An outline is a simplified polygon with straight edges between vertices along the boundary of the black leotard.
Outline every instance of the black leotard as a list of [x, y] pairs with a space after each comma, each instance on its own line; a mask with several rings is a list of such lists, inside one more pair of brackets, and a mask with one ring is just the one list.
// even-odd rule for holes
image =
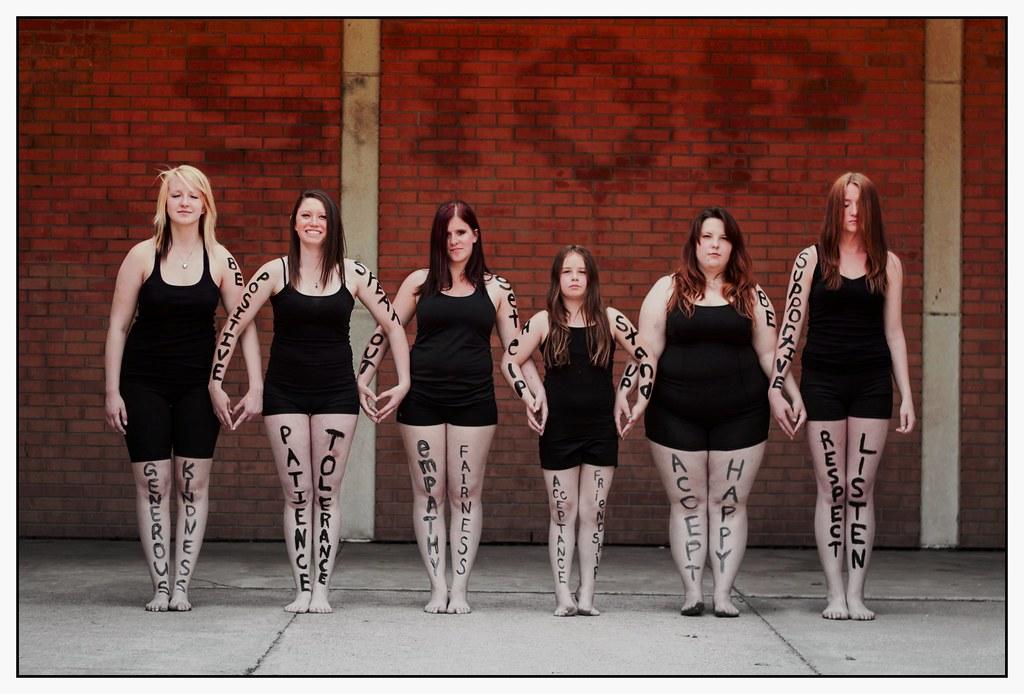
[[420, 426], [445, 423], [467, 426], [480, 426], [497, 423], [496, 405], [494, 399], [493, 370], [490, 336], [495, 323], [496, 311], [482, 281], [470, 296], [456, 297], [439, 294], [419, 297], [416, 309], [417, 333], [410, 355], [411, 389], [398, 411], [398, 422]]
[[541, 465], [546, 469], [566, 469], [584, 463], [607, 466], [616, 466], [618, 441], [613, 414], [615, 395], [612, 377], [612, 357], [604, 367], [591, 364], [586, 336], [587, 328], [570, 327], [569, 364], [547, 368], [544, 383], [548, 403], [549, 413], [544, 432], [540, 439]]
[[767, 399], [768, 382], [752, 345], [752, 320], [738, 313], [732, 305], [695, 306], [693, 316], [688, 318], [677, 306], [668, 314], [666, 322], [665, 348], [660, 358], [651, 403], [645, 414], [646, 434], [652, 441], [677, 450], [734, 450], [754, 445], [767, 439], [770, 412]]
[[203, 247], [203, 272], [198, 282], [185, 286], [168, 284], [162, 277], [160, 255], [156, 254], [152, 272], [139, 289], [137, 315], [126, 339], [120, 374], [120, 390], [128, 416], [126, 441], [132, 463], [169, 459], [172, 455], [205, 459], [213, 456], [220, 425], [213, 411], [206, 385], [212, 363], [216, 338], [214, 316], [220, 297], [219, 290], [210, 273], [208, 253]]
[[344, 284], [333, 294], [317, 296], [303, 294], [287, 283], [287, 272], [285, 287], [271, 298], [274, 314], [274, 334], [265, 382], [263, 415], [293, 413], [308, 414], [358, 414], [359, 407], [350, 341], [350, 320], [355, 301]]

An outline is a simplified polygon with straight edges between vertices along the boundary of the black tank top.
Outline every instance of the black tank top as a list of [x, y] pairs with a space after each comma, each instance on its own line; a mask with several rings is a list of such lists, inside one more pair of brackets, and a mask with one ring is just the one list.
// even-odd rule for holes
[[693, 317], [687, 317], [676, 305], [668, 315], [666, 321], [665, 348], [659, 360], [655, 388], [660, 384], [684, 387], [693, 382], [718, 380], [724, 389], [739, 374], [747, 376], [754, 372], [763, 373], [752, 345], [752, 319], [740, 315], [731, 304], [717, 306], [695, 306]]
[[285, 287], [271, 298], [274, 315], [274, 335], [265, 381], [291, 389], [307, 392], [320, 392], [343, 388], [354, 387], [355, 382], [350, 337], [350, 320], [355, 301], [344, 284], [334, 294], [319, 296], [305, 295], [286, 282]]
[[891, 369], [891, 358], [884, 330], [884, 294], [871, 294], [868, 288], [866, 276], [855, 279], [841, 277], [841, 286], [834, 290], [826, 287], [818, 263], [814, 271], [809, 300], [807, 340], [802, 358], [803, 366], [816, 370], [847, 373]]
[[617, 437], [613, 415], [615, 394], [612, 376], [613, 359], [609, 358], [607, 366], [602, 367], [591, 364], [586, 335], [588, 329], [580, 327], [570, 327], [569, 364], [546, 369], [544, 383], [549, 409], [549, 416], [543, 435], [545, 439], [556, 440], [581, 437], [592, 438]]
[[417, 331], [410, 358], [411, 393], [446, 406], [458, 406], [494, 398], [493, 371], [490, 337], [495, 321], [496, 311], [482, 281], [471, 295], [463, 297], [453, 297], [442, 294], [420, 297], [416, 307]]
[[216, 337], [214, 316], [220, 297], [219, 289], [210, 275], [208, 255], [204, 245], [203, 254], [203, 273], [197, 283], [183, 286], [167, 284], [162, 278], [160, 256], [156, 254], [153, 271], [140, 288], [138, 300], [138, 313], [126, 340], [121, 371], [121, 378], [138, 379], [191, 385], [205, 383], [209, 377]]

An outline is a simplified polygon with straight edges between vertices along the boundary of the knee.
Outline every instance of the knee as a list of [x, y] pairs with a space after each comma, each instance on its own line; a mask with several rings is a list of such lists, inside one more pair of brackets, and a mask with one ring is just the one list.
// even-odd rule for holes
[[148, 498], [151, 503], [159, 503], [168, 498], [172, 488], [172, 484], [171, 477], [169, 476], [154, 477], [136, 481], [136, 489], [138, 497], [142, 499]]
[[550, 518], [553, 523], [560, 524], [575, 524], [579, 511], [577, 502], [573, 499], [568, 498], [562, 499], [552, 500], [549, 506]]
[[294, 509], [305, 509], [309, 507], [314, 493], [312, 484], [301, 484], [284, 490], [285, 504], [288, 507]]
[[868, 480], [864, 478], [856, 477], [848, 482], [844, 489], [844, 499], [851, 503], [856, 502], [868, 502], [872, 500], [874, 488], [874, 480]]

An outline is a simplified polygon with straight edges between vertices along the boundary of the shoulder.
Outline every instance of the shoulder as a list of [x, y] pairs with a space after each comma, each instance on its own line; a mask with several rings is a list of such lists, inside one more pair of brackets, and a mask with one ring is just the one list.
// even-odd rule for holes
[[496, 286], [505, 289], [511, 289], [511, 283], [504, 277], [496, 273], [485, 273], [484, 278], [485, 286], [489, 287]]
[[287, 259], [282, 257], [277, 257], [266, 262], [261, 266], [257, 272], [257, 274], [268, 274], [273, 278], [284, 278], [284, 266], [287, 262]]
[[143, 258], [151, 260], [155, 257], [156, 249], [155, 238], [150, 238], [134, 245], [127, 253], [125, 260], [135, 262]]
[[427, 279], [429, 272], [429, 268], [421, 268], [409, 274], [403, 282], [403, 284], [409, 284], [422, 285]]
[[902, 277], [903, 273], [902, 263], [897, 255], [891, 251], [887, 251], [886, 273], [888, 278], [893, 279]]
[[628, 322], [628, 317], [626, 317], [624, 313], [614, 307], [609, 305], [605, 308], [605, 312], [606, 316], [610, 323], [613, 323], [617, 320], [622, 319], [626, 319]]
[[343, 263], [343, 269], [346, 274], [351, 273], [361, 276], [368, 274], [372, 274], [372, 271], [360, 260], [352, 258], [344, 258]]
[[813, 244], [800, 251], [797, 256], [797, 259], [804, 258], [810, 261], [816, 262], [818, 258], [817, 245]]
[[233, 258], [233, 256], [225, 246], [219, 243], [215, 243], [207, 247], [208, 254], [214, 262], [224, 262], [229, 258]]
[[648, 292], [648, 298], [657, 297], [661, 297], [667, 300], [674, 292], [675, 286], [675, 276], [671, 274], [663, 276], [657, 280]]

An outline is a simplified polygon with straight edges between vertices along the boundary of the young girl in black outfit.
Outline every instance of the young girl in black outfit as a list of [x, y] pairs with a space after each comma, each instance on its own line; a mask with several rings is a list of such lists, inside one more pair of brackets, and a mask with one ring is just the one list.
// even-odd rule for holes
[[[654, 390], [644, 423], [653, 458], [671, 503], [670, 536], [672, 555], [685, 587], [683, 616], [697, 616], [703, 613], [702, 577], [706, 560], [710, 560], [714, 580], [713, 605], [717, 617], [737, 617], [739, 613], [730, 596], [747, 543], [747, 501], [763, 457], [771, 417], [765, 392], [776, 338], [774, 314], [770, 300], [752, 278], [751, 263], [736, 221], [724, 208], [706, 208], [694, 221], [677, 272], [661, 278], [648, 293], [640, 313], [640, 336], [657, 362]], [[796, 384], [789, 380], [789, 391], [796, 394]]]
[[[467, 203], [458, 200], [441, 204], [435, 215], [431, 229], [429, 267], [409, 274], [395, 298], [395, 310], [404, 325], [416, 314], [417, 332], [411, 355], [412, 387], [397, 416], [409, 462], [413, 488], [413, 522], [418, 545], [431, 585], [431, 596], [423, 610], [432, 613], [464, 614], [471, 611], [467, 598], [468, 585], [482, 531], [482, 488], [486, 463], [497, 420], [489, 335], [496, 324], [503, 344], [509, 344], [519, 328], [515, 296], [509, 281], [488, 271], [484, 258], [481, 231], [475, 213]], [[384, 345], [366, 352], [358, 381], [368, 384], [385, 351]], [[446, 571], [446, 505], [449, 511], [452, 576], [450, 596]], [[526, 376], [540, 389], [535, 368]], [[536, 417], [544, 418], [542, 390]], [[375, 333], [370, 344], [381, 342]]]
[[[154, 221], [154, 237], [132, 247], [118, 272], [105, 351], [106, 383], [106, 420], [113, 430], [125, 435], [136, 484], [137, 512], [141, 539], [155, 594], [145, 609], [152, 611], [190, 611], [188, 590], [203, 542], [209, 505], [208, 484], [219, 426], [205, 385], [214, 350], [216, 305], [234, 306], [242, 292], [239, 267], [227, 249], [215, 240], [216, 210], [209, 180], [200, 170], [184, 164], [163, 172]], [[243, 350], [249, 377], [249, 391], [237, 407], [239, 422], [258, 414], [262, 384], [259, 348], [254, 328], [243, 334]], [[169, 502], [173, 479], [180, 495], [176, 530], [175, 571], [170, 571], [171, 520]]]
[[[359, 299], [398, 348], [394, 352], [399, 384], [378, 397], [387, 404], [368, 413], [378, 422], [396, 408], [409, 388], [407, 343], [404, 331], [374, 275], [362, 263], [344, 257], [344, 238], [337, 206], [325, 192], [311, 189], [299, 195], [290, 217], [290, 248], [288, 257], [270, 260], [252, 277], [220, 336], [208, 386], [223, 423], [234, 429], [238, 422], [231, 423], [230, 405], [221, 385], [236, 342], [234, 337], [248, 325], [269, 298], [274, 310], [274, 334], [263, 399], [264, 420], [285, 498], [283, 521], [285, 538], [297, 595], [284, 609], [290, 612], [328, 613], [330, 579], [339, 547], [340, 522], [340, 491], [360, 407], [349, 336], [349, 325], [355, 299]], [[368, 402], [377, 399], [369, 392]]]
[[[591, 253], [582, 246], [573, 245], [562, 248], [553, 261], [546, 311], [541, 311], [523, 325], [520, 335], [510, 343], [503, 359], [502, 374], [527, 405], [528, 418], [535, 409], [534, 396], [520, 373], [520, 367], [531, 362], [534, 351], [540, 346], [545, 366], [544, 384], [550, 412], [538, 443], [550, 513], [549, 556], [555, 582], [556, 616], [596, 616], [601, 613], [594, 607], [595, 584], [603, 542], [607, 500], [617, 463], [619, 435], [624, 435], [632, 425], [632, 414], [626, 400], [632, 378], [642, 378], [641, 393], [649, 393], [653, 370], [645, 350], [636, 343], [637, 332], [622, 312], [602, 304], [597, 266]], [[627, 367], [626, 386], [616, 393], [612, 378], [613, 354], [617, 342], [633, 360]], [[579, 585], [574, 594], [569, 588], [574, 552], [579, 549]], [[628, 426], [620, 427], [623, 415]]]
[[[835, 181], [829, 193], [820, 241], [797, 255], [787, 294], [788, 302], [775, 354], [775, 374], [768, 394], [776, 421], [792, 436], [799, 424], [799, 409], [806, 406], [807, 432], [817, 485], [815, 513], [815, 537], [827, 584], [827, 605], [821, 616], [827, 619], [871, 620], [875, 614], [864, 605], [864, 585], [875, 534], [873, 490], [892, 412], [892, 380], [894, 376], [901, 395], [898, 432], [909, 433], [916, 425], [901, 313], [903, 273], [899, 258], [887, 249], [878, 194], [872, 182], [864, 174], [845, 173]], [[800, 393], [787, 404], [780, 387], [792, 364], [805, 320], [809, 323], [807, 340], [803, 354]], [[844, 591], [842, 571], [846, 562], [848, 581]]]

